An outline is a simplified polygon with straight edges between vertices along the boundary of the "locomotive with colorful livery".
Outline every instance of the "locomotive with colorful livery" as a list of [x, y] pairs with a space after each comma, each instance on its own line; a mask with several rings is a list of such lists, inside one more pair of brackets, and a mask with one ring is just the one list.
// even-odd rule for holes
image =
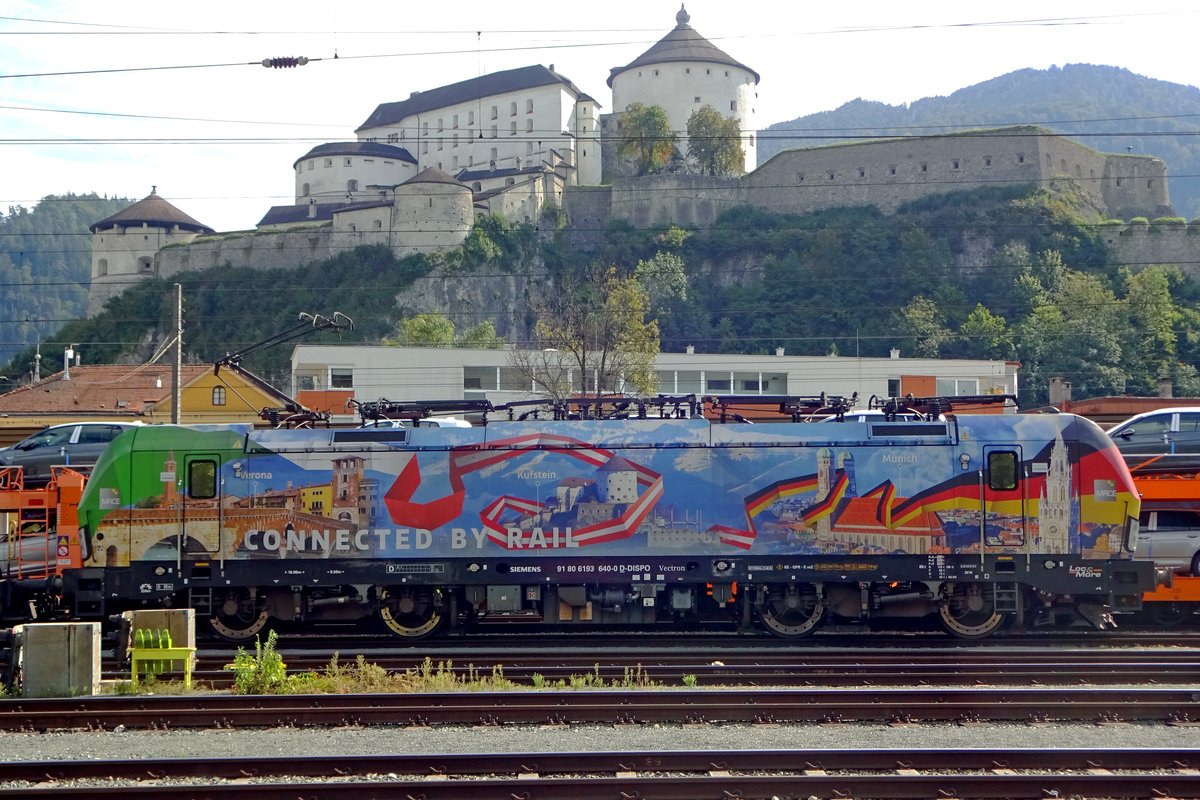
[[[1140, 502], [1125, 462], [1099, 426], [1077, 415], [951, 414], [948, 404], [892, 403], [880, 416], [839, 418], [848, 405], [825, 398], [663, 398], [454, 407], [476, 417], [472, 427], [428, 427], [412, 422], [448, 410], [446, 403], [372, 404], [370, 417], [394, 422], [357, 428], [254, 429], [248, 426], [143, 426], [116, 439], [93, 469], [79, 508], [81, 566], [63, 574], [63, 596], [77, 617], [101, 617], [134, 607], [193, 607], [218, 635], [233, 640], [251, 638], [268, 627], [374, 619], [399, 637], [414, 639], [498, 620], [521, 620], [557, 627], [717, 625], [801, 638], [822, 626], [927, 617], [961, 638], [984, 637], [1010, 623], [1027, 626], [1082, 619], [1103, 628], [1115, 612], [1136, 610], [1157, 579], [1153, 564], [1132, 559]], [[754, 425], [752, 410], [765, 408], [782, 421]]]

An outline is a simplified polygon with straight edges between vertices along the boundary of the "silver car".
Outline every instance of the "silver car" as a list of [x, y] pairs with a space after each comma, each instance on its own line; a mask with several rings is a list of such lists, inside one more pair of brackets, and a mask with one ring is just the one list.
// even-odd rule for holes
[[77, 422], [50, 426], [0, 451], [0, 466], [23, 466], [26, 485], [37, 485], [49, 481], [52, 466], [91, 467], [110, 442], [123, 432], [143, 423], [140, 422]]
[[1132, 468], [1141, 466], [1143, 470], [1187, 469], [1200, 467], [1200, 407], [1170, 407], [1138, 414], [1110, 429], [1108, 433]]
[[1136, 556], [1140, 559], [1153, 560], [1157, 566], [1169, 568], [1180, 573], [1200, 575], [1200, 510], [1181, 508], [1143, 508], [1140, 517]]

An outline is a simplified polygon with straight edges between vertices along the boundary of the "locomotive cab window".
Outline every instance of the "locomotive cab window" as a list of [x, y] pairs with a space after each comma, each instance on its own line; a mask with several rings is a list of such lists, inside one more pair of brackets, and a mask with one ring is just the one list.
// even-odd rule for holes
[[1004, 491], [1016, 489], [1018, 480], [1017, 455], [1015, 451], [995, 451], [988, 453], [986, 469], [988, 488], [995, 491]]
[[216, 462], [209, 460], [198, 460], [188, 463], [188, 496], [193, 499], [210, 499], [216, 497]]

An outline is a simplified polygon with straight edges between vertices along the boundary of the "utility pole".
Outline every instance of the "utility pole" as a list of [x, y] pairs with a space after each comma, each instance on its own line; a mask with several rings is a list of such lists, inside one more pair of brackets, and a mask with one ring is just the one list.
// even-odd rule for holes
[[173, 380], [172, 391], [172, 424], [180, 424], [181, 418], [181, 387], [182, 341], [182, 289], [181, 284], [175, 283], [175, 355], [172, 373]]

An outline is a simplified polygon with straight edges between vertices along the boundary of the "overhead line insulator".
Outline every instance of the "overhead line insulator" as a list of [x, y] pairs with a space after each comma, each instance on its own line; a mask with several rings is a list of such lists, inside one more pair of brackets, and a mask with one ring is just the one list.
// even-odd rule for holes
[[306, 65], [310, 60], [306, 57], [278, 57], [274, 58], [266, 58], [261, 63], [264, 68], [272, 68], [276, 69], [291, 68]]

